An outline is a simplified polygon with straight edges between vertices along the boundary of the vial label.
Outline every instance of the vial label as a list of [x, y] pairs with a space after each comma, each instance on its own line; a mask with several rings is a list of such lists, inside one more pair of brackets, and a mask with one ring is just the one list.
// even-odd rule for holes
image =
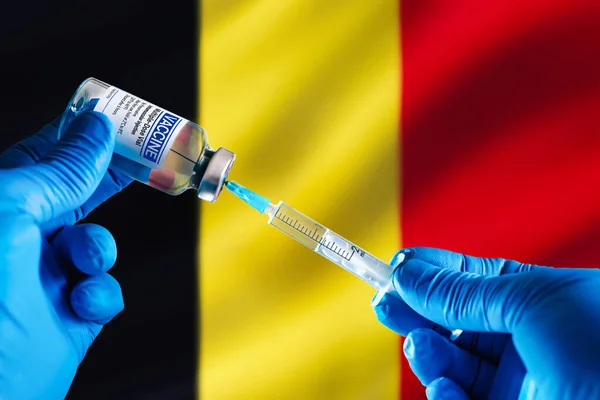
[[153, 169], [160, 168], [175, 138], [188, 121], [185, 119], [158, 107], [140, 98], [115, 87], [111, 86], [107, 89], [94, 108], [94, 111], [101, 112], [109, 118], [116, 130], [115, 152], [130, 159]]

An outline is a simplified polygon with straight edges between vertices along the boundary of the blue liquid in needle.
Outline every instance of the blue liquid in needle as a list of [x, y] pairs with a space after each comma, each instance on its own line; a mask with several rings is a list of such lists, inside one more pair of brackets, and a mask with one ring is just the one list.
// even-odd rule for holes
[[262, 214], [270, 203], [270, 200], [242, 186], [236, 182], [232, 181], [226, 181], [226, 187], [229, 191], [242, 200], [258, 211]]

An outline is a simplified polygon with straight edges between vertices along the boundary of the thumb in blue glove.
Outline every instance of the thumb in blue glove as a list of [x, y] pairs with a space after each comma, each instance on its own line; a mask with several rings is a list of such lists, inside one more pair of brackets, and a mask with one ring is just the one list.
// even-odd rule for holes
[[[405, 344], [405, 353], [414, 372], [427, 387], [430, 400], [446, 398], [440, 388], [442, 378], [444, 387], [451, 387], [455, 398], [496, 398], [577, 399], [600, 398], [600, 348], [596, 345], [600, 330], [600, 271], [593, 269], [558, 269], [528, 265], [507, 260], [478, 258], [436, 249], [417, 248], [404, 250], [411, 254], [394, 272], [394, 287], [402, 301], [387, 294], [375, 307], [385, 307], [387, 311], [380, 321], [398, 331], [398, 320], [404, 321], [402, 331], [409, 332]], [[455, 343], [429, 329], [413, 329], [416, 321], [467, 330]], [[410, 313], [418, 314], [418, 319]]]
[[12, 399], [64, 398], [78, 366], [101, 327], [123, 309], [123, 301], [119, 284], [106, 272], [116, 261], [116, 245], [110, 233], [102, 227], [90, 224], [72, 225], [103, 201], [129, 183], [128, 179], [112, 171], [107, 171], [114, 145], [114, 131], [106, 117], [96, 113], [83, 113], [57, 143], [56, 126], [49, 125], [33, 136], [12, 147], [0, 156], [0, 397]]

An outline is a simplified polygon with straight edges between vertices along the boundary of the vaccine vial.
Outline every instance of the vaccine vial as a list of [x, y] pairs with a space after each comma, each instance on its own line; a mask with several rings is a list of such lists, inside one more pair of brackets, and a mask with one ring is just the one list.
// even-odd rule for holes
[[72, 97], [63, 115], [59, 128], [59, 138], [78, 114], [87, 111], [95, 111], [105, 114], [112, 123], [116, 132], [115, 148], [110, 166], [142, 183], [172, 195], [177, 195], [189, 189], [195, 189], [199, 198], [211, 202], [216, 200], [222, 189], [235, 158], [235, 154], [224, 148], [214, 150], [209, 147], [206, 132], [198, 125], [129, 93], [94, 78], [88, 78], [81, 84]]

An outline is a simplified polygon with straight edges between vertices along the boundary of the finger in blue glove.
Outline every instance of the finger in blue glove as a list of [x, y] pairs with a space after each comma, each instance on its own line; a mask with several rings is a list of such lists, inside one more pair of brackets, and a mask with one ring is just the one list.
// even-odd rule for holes
[[[446, 337], [450, 336], [451, 332], [442, 326], [431, 321], [420, 315], [409, 307], [400, 297], [397, 293], [385, 293], [380, 290], [373, 298], [371, 304], [379, 321], [386, 326], [402, 336], [406, 336], [411, 330], [419, 328], [429, 328]], [[413, 257], [414, 253], [411, 249], [404, 249], [395, 253], [390, 262], [390, 265], [395, 268], [404, 263]]]
[[[26, 138], [5, 151], [0, 156], [0, 169], [13, 169], [25, 167], [34, 167], [46, 154], [50, 152], [57, 143], [58, 138], [57, 125], [58, 118], [53, 124], [48, 124], [35, 134]], [[87, 201], [80, 206], [46, 222], [41, 226], [45, 237], [52, 235], [62, 226], [74, 224], [89, 214], [93, 209], [116, 193], [120, 191], [132, 181], [130, 177], [109, 168], [97, 188]], [[88, 118], [84, 112], [83, 120], [77, 123], [85, 129], [89, 125], [105, 125], [104, 116], [98, 113], [98, 119]], [[79, 164], [79, 168], [85, 168], [91, 166], [76, 160], [74, 161]], [[96, 151], [92, 146], [91, 151]], [[107, 128], [112, 129], [112, 125]]]
[[444, 337], [449, 337], [451, 333], [442, 326], [431, 321], [418, 314], [412, 309], [401, 299], [388, 293], [383, 294], [377, 293], [373, 299], [372, 306], [379, 322], [400, 335], [405, 336], [412, 330], [420, 328], [426, 328], [437, 332]]
[[458, 347], [449, 340], [428, 329], [417, 329], [409, 333], [404, 342], [404, 354], [409, 362], [412, 370], [422, 383], [426, 386], [439, 377], [448, 377], [460, 386], [464, 391], [475, 399], [486, 398], [490, 391], [494, 376], [496, 372], [496, 366], [484, 359], [474, 355]]
[[96, 275], [106, 272], [114, 265], [117, 255], [117, 249], [115, 241], [111, 233], [105, 228], [99, 225], [93, 224], [66, 225], [54, 238], [51, 243], [63, 263], [67, 264], [88, 275]]
[[[67, 226], [59, 232], [51, 243], [62, 262], [71, 271], [65, 271], [72, 276], [75, 270], [93, 277], [83, 277], [72, 290], [70, 297], [72, 308], [78, 316], [89, 321], [94, 321], [104, 325], [120, 312], [124, 307], [121, 289], [117, 281], [106, 273], [114, 264], [116, 260], [116, 243], [109, 231], [99, 225], [91, 224], [81, 224], [72, 226]], [[79, 279], [81, 274], [76, 274]]]
[[454, 382], [450, 379], [445, 377], [440, 377], [427, 386], [426, 393], [428, 400], [471, 400], [467, 394]]
[[124, 309], [124, 305], [120, 285], [113, 277], [107, 274], [100, 274], [100, 275], [84, 278], [73, 288], [70, 298], [71, 305], [78, 316], [86, 320], [96, 322], [100, 324], [105, 324]]
[[37, 223], [41, 224], [78, 208], [92, 195], [105, 174], [112, 155], [115, 140], [112, 126], [107, 118], [101, 114], [87, 112], [80, 115], [73, 123], [62, 138], [35, 165], [8, 170], [4, 175], [5, 194], [9, 196], [0, 205], [11, 204], [11, 209], [16, 204], [21, 211], [32, 216]]

